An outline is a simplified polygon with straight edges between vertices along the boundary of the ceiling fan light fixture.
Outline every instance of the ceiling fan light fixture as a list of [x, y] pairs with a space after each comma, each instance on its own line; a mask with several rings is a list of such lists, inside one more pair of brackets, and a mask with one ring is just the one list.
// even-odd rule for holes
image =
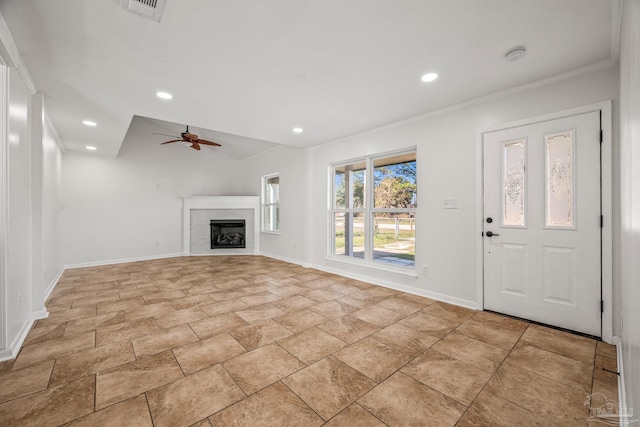
[[170, 93], [161, 91], [159, 91], [156, 93], [157, 97], [158, 97], [162, 99], [169, 100], [173, 98], [173, 97]]

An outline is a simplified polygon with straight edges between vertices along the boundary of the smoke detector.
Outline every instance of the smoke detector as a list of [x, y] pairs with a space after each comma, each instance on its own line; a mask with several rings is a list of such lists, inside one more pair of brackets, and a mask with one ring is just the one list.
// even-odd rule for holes
[[522, 46], [520, 46], [510, 50], [505, 53], [505, 59], [510, 62], [513, 62], [518, 60], [522, 58], [526, 55], [526, 48]]
[[133, 13], [154, 21], [159, 22], [162, 12], [164, 8], [165, 0], [121, 0], [122, 8], [129, 12]]

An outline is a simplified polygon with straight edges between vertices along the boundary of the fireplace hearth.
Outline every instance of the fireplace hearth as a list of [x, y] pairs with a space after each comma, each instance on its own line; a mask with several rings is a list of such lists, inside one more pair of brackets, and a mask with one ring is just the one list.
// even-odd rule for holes
[[245, 237], [246, 233], [246, 224], [244, 219], [224, 219], [222, 220], [210, 220], [211, 249], [222, 248], [228, 249], [231, 248], [246, 248], [246, 241]]

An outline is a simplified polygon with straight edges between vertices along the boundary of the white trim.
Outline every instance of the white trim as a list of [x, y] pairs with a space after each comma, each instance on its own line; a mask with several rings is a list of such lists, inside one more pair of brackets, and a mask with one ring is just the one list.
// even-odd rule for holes
[[[278, 223], [278, 228], [274, 230], [268, 230], [264, 228], [265, 222], [265, 213], [267, 206], [275, 206], [277, 212], [278, 218], [280, 214], [280, 184], [278, 180], [278, 196], [276, 202], [271, 202], [267, 203], [266, 199], [267, 185], [268, 180], [275, 177], [280, 178], [280, 172], [273, 172], [275, 173], [266, 174], [261, 177], [261, 187], [260, 210], [259, 216], [256, 220], [260, 221], [260, 231], [263, 233], [280, 234], [280, 226]], [[257, 247], [256, 251], [260, 249]]]
[[355, 139], [403, 126], [428, 118], [436, 117], [441, 115], [469, 107], [486, 103], [539, 88], [558, 83], [563, 81], [610, 68], [618, 65], [617, 60], [612, 59], [608, 59], [563, 73], [536, 81], [527, 83], [490, 94], [452, 105], [403, 120], [334, 140], [308, 148], [311, 151], [318, 149], [322, 149], [335, 144], [342, 143]]
[[482, 236], [483, 224], [483, 154], [482, 147], [484, 134], [491, 132], [513, 128], [574, 116], [591, 112], [601, 112], [603, 136], [603, 141], [601, 145], [602, 155], [601, 159], [602, 165], [602, 214], [604, 218], [604, 224], [602, 230], [602, 299], [604, 303], [604, 311], [602, 315], [602, 341], [609, 343], [613, 343], [613, 214], [612, 205], [613, 201], [612, 140], [612, 101], [606, 101], [521, 120], [488, 127], [476, 131], [476, 241], [476, 290], [479, 310], [484, 307], [483, 281], [483, 240]]
[[305, 268], [311, 268], [308, 264], [303, 261], [277, 255], [268, 253], [264, 253], [260, 252], [262, 253], [256, 254], [257, 255], [262, 256], [293, 264], [298, 265]]
[[45, 309], [31, 313], [30, 319], [23, 324], [19, 332], [16, 336], [11, 345], [4, 349], [0, 350], [0, 362], [16, 358], [28, 334], [36, 320], [47, 318], [49, 314], [45, 307]]
[[6, 348], [0, 351], [0, 361], [8, 360], [17, 357], [20, 349], [28, 333], [31, 329], [35, 320], [34, 318], [23, 323], [22, 327], [19, 332], [15, 337], [11, 344]]
[[612, 0], [611, 11], [611, 58], [617, 63], [619, 60], [619, 56], [621, 37], [622, 8], [621, 0]]
[[340, 276], [372, 284], [418, 296], [432, 299], [467, 308], [474, 310], [478, 310], [478, 304], [473, 301], [416, 288], [409, 286], [399, 285], [393, 282], [389, 282], [385, 280], [372, 279], [368, 276], [362, 276], [358, 274], [350, 273], [346, 273], [342, 270], [338, 270], [322, 265], [312, 264], [312, 265], [292, 259], [266, 253], [259, 254], [265, 257], [287, 262], [301, 266], [305, 268], [311, 268]]
[[311, 268], [349, 278], [400, 291], [423, 297], [429, 298], [459, 306], [476, 310], [478, 310], [478, 306], [476, 302], [438, 293], [402, 285], [384, 280], [378, 279], [372, 279], [371, 277], [350, 273], [346, 273], [341, 270], [336, 270], [329, 267], [313, 264]]
[[375, 260], [367, 261], [362, 258], [353, 257], [349, 257], [341, 255], [330, 254], [324, 259], [328, 261], [347, 264], [359, 267], [393, 273], [415, 279], [419, 277], [414, 261], [414, 267], [406, 267], [380, 262], [376, 262]]
[[2, 209], [0, 212], [0, 350], [8, 347], [7, 338], [8, 340], [7, 297], [8, 275], [7, 271], [8, 263], [7, 232], [8, 200], [8, 96], [9, 98], [8, 70], [6, 66], [0, 65], [0, 93], [3, 94], [0, 98], [0, 166], [0, 205]]
[[38, 91], [23, 61], [16, 44], [3, 16], [0, 13], [0, 54], [6, 65], [15, 67], [22, 78], [26, 87], [32, 96]]
[[60, 270], [47, 287], [45, 288], [43, 300], [45, 304], [52, 292], [55, 288], [58, 282], [62, 276], [65, 270], [64, 266]]
[[167, 254], [138, 257], [100, 261], [72, 264], [68, 264], [64, 266], [64, 269], [71, 269], [89, 267], [103, 266], [108, 265], [125, 263], [142, 261], [155, 260], [180, 257], [189, 256], [189, 254], [177, 253], [172, 254]]
[[[627, 403], [626, 396], [625, 379], [623, 363], [624, 360], [623, 355], [623, 345], [621, 337], [617, 336], [614, 336], [613, 342], [616, 346], [616, 353], [618, 376], [618, 403], [621, 408], [628, 408]], [[629, 423], [621, 423], [620, 426], [629, 426]]]

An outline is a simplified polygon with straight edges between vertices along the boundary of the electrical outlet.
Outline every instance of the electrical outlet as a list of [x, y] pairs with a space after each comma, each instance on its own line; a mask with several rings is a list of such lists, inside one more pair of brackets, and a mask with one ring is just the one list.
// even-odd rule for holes
[[18, 302], [17, 300], [18, 311], [22, 310], [21, 309], [21, 294], [18, 294], [17, 298]]
[[458, 200], [456, 199], [447, 199], [443, 201], [443, 208], [446, 209], [458, 209]]
[[425, 266], [424, 264], [422, 274], [426, 276], [430, 275], [429, 274], [429, 268], [426, 264]]

